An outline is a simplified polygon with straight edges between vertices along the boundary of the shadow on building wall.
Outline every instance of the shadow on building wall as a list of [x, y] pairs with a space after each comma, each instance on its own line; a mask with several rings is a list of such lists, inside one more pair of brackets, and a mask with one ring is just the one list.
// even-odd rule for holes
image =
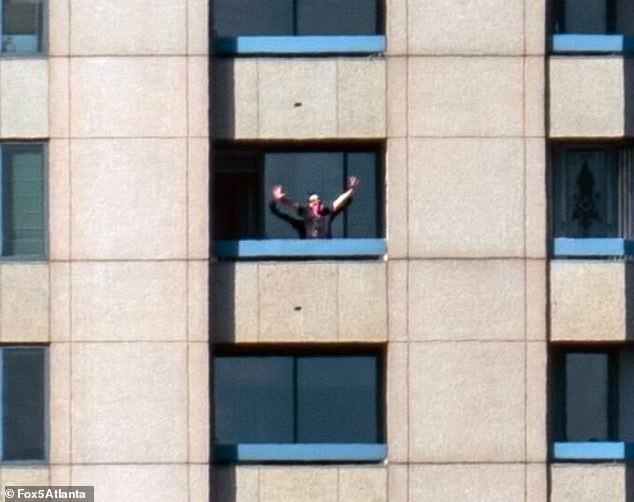
[[234, 69], [233, 58], [212, 58], [210, 60], [210, 86], [209, 93], [211, 100], [209, 122], [211, 128], [210, 135], [212, 139], [209, 162], [210, 169], [209, 206], [211, 212], [210, 245], [210, 256], [212, 257], [210, 265], [209, 293], [209, 333], [210, 347], [209, 351], [210, 369], [209, 387], [210, 391], [210, 453], [211, 457], [209, 477], [210, 483], [209, 498], [210, 502], [233, 502], [237, 500], [236, 469], [233, 465], [219, 464], [214, 461], [214, 421], [213, 360], [214, 344], [219, 343], [232, 343], [235, 339], [235, 264], [230, 262], [216, 262], [213, 248], [215, 219], [222, 216], [221, 209], [215, 206], [214, 195], [214, 143], [216, 139], [226, 139], [233, 138], [235, 129], [234, 84]]

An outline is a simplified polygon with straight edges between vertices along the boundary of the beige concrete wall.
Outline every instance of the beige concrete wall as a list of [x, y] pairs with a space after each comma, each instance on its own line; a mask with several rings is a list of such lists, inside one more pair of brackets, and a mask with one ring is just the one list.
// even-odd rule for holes
[[556, 464], [550, 467], [551, 475], [551, 493], [550, 502], [588, 502], [600, 500], [608, 500], [618, 502], [626, 502], [628, 498], [628, 470], [624, 465], [598, 464], [581, 465], [577, 464]]
[[19, 327], [27, 300], [33, 317], [46, 320], [34, 324], [50, 344], [50, 483], [95, 485], [96, 499], [135, 500], [209, 500], [208, 267], [208, 162], [209, 140], [208, 107], [208, 2], [197, 0], [158, 1], [149, 9], [142, 2], [116, 1], [79, 2], [62, 0], [49, 3], [50, 57], [43, 64], [48, 100], [43, 119], [49, 139], [50, 263], [21, 274], [16, 267], [0, 277], [23, 295], [5, 292], [6, 314], [13, 330]]
[[334, 58], [245, 58], [216, 60], [213, 65], [215, 78], [213, 101], [218, 104], [214, 118], [214, 135], [220, 139], [268, 139], [383, 138], [386, 130], [385, 104], [386, 96], [385, 63], [384, 59]]
[[626, 341], [631, 324], [627, 298], [630, 293], [628, 285], [628, 277], [631, 273], [630, 266], [624, 262], [611, 262], [599, 260], [553, 260], [550, 265], [550, 323], [551, 341], [593, 341], [597, 342], [616, 341]]
[[549, 62], [550, 122], [550, 137], [622, 137], [625, 133], [625, 89], [624, 58], [619, 56], [581, 57], [560, 56], [562, 57], [551, 57]]

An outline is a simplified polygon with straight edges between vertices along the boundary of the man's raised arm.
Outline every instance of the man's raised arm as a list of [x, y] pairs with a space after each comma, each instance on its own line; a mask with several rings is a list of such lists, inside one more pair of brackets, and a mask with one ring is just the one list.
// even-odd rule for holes
[[275, 185], [272, 189], [272, 196], [274, 201], [280, 203], [284, 204], [290, 207], [297, 208], [299, 204], [287, 196], [284, 190], [282, 185]]
[[357, 189], [359, 184], [359, 180], [356, 176], [351, 176], [348, 180], [348, 187], [346, 191], [336, 198], [332, 205], [333, 207], [333, 212], [336, 213], [340, 211], [351, 201], [353, 196]]

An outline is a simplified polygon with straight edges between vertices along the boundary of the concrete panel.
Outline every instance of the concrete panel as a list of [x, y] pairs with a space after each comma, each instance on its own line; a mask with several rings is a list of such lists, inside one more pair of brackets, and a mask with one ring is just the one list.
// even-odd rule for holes
[[194, 465], [189, 465], [189, 497], [188, 501], [195, 501], [208, 502], [215, 499], [209, 497], [213, 493], [213, 489], [210, 485], [210, 466], [207, 464], [196, 464]]
[[340, 262], [338, 266], [338, 282], [337, 286], [338, 302], [338, 328], [340, 341], [368, 342], [384, 342], [388, 340], [387, 306], [387, 265], [383, 262]]
[[408, 0], [385, 0], [385, 7], [386, 15], [385, 15], [387, 47], [387, 55], [390, 56], [407, 54], [407, 19]]
[[49, 482], [51, 486], [71, 486], [71, 471], [72, 467], [67, 464], [55, 464], [49, 466], [50, 474], [50, 480]]
[[604, 463], [587, 465], [575, 464], [553, 464], [550, 469], [551, 479], [551, 502], [594, 502], [598, 501], [627, 502], [626, 469], [623, 464], [608, 464]]
[[548, 441], [546, 428], [547, 418], [547, 405], [548, 401], [547, 390], [547, 351], [545, 342], [528, 342], [526, 346], [526, 455], [529, 462], [545, 463], [547, 459], [547, 445]]
[[188, 465], [131, 465], [75, 465], [72, 469], [72, 485], [94, 485], [95, 500], [110, 500], [132, 502], [186, 502], [190, 500], [188, 496]]
[[403, 57], [388, 57], [387, 62], [387, 115], [386, 119], [387, 123], [387, 136], [391, 138], [396, 137], [403, 137], [407, 135], [407, 81], [408, 65], [407, 58]]
[[187, 0], [187, 7], [188, 11], [187, 20], [188, 23], [187, 30], [188, 41], [187, 46], [189, 54], [204, 55], [208, 55], [209, 51], [209, 42], [210, 38], [209, 29], [209, 9], [210, 3], [206, 0]]
[[247, 58], [243, 59], [226, 59], [214, 60], [212, 72], [213, 84], [213, 98], [212, 102], [213, 114], [213, 134], [215, 138], [224, 139], [241, 139], [256, 138], [258, 134], [258, 66], [257, 59]]
[[388, 468], [388, 500], [391, 502], [409, 502], [409, 491], [408, 466], [403, 464], [395, 464], [391, 463]]
[[627, 335], [626, 288], [626, 266], [624, 262], [617, 262], [582, 260], [552, 260], [550, 264], [550, 325], [551, 341], [614, 341], [625, 340]]
[[339, 487], [339, 502], [387, 502], [387, 466], [377, 466], [375, 467], [358, 467], [340, 468], [338, 481]]
[[524, 14], [524, 0], [489, 0], [485, 2], [465, 2], [461, 0], [409, 0], [408, 19], [409, 51], [413, 54], [489, 54], [496, 55], [521, 54], [524, 48], [522, 39]]
[[526, 272], [526, 339], [536, 341], [545, 341], [547, 338], [548, 328], [546, 316], [547, 310], [547, 283], [546, 260], [528, 260], [525, 262]]
[[206, 259], [209, 257], [210, 213], [209, 178], [210, 173], [209, 160], [209, 142], [207, 138], [201, 139], [196, 138], [188, 140], [187, 202], [188, 246], [188, 258]]
[[388, 252], [391, 259], [407, 257], [409, 236], [407, 223], [408, 219], [408, 143], [406, 139], [388, 139], [386, 157], [387, 165], [386, 212]]
[[72, 284], [72, 336], [74, 341], [185, 341], [187, 337], [186, 329], [187, 303], [187, 270], [185, 262], [90, 262], [71, 264]]
[[409, 337], [408, 328], [408, 262], [404, 260], [388, 260], [388, 333], [389, 341], [393, 342], [400, 341], [407, 341]]
[[71, 148], [72, 178], [72, 234], [71, 243], [73, 257], [77, 259], [99, 259], [182, 258], [186, 256], [187, 234], [187, 215], [186, 140], [132, 139], [73, 141]]
[[70, 51], [70, 0], [56, 0], [47, 4], [48, 13], [48, 31], [49, 29], [48, 45], [49, 55], [52, 56], [68, 55]]
[[49, 264], [25, 264], [11, 263], [0, 265], [0, 341], [7, 343], [28, 343], [49, 342]]
[[71, 60], [70, 78], [72, 82], [71, 99], [71, 134], [76, 137], [159, 137], [182, 136], [187, 135], [186, 57], [92, 57], [88, 58], [75, 58]]
[[[523, 134], [523, 59], [519, 57], [490, 57], [471, 58], [449, 57], [416, 57], [409, 60], [408, 84], [409, 116], [409, 131], [412, 136], [432, 136], [436, 137], [465, 136], [517, 137]], [[499, 10], [506, 18], [508, 9], [504, 8]], [[443, 25], [434, 18], [434, 24]]]
[[320, 342], [337, 341], [339, 332], [338, 325], [338, 265], [334, 263], [303, 263], [260, 263], [258, 277], [260, 305], [260, 342], [292, 342], [309, 341]]
[[71, 27], [70, 34], [72, 55], [141, 55], [182, 54], [186, 51], [187, 37], [187, 0], [153, 0], [150, 9], [146, 2], [125, 0], [110, 0], [106, 2], [74, 1], [71, 5]]
[[409, 251], [411, 257], [518, 257], [524, 254], [524, 151], [522, 141], [511, 139], [418, 139], [409, 141]]
[[71, 405], [71, 347], [69, 343], [51, 343], [49, 350], [49, 382], [49, 460], [51, 464], [67, 464], [71, 462], [71, 419], [70, 415]]
[[209, 60], [209, 56], [192, 56], [187, 59], [187, 67], [188, 77], [187, 81], [188, 91], [187, 101], [188, 105], [188, 132], [189, 136], [200, 137], [209, 137], [209, 76], [208, 72]]
[[357, 59], [337, 59], [337, 90], [338, 136], [348, 138], [384, 138], [386, 134], [386, 64], [384, 59]]
[[255, 502], [259, 501], [259, 469], [257, 466], [225, 465], [218, 465], [213, 468], [212, 502], [219, 502], [229, 501], [233, 502]]
[[[525, 444], [524, 359], [524, 343], [480, 342], [454, 342], [410, 344], [409, 360], [410, 420], [410, 461], [419, 462], [522, 462], [525, 457]], [[503, 497], [499, 500], [509, 501], [514, 499]], [[431, 497], [435, 501], [445, 499]]]
[[[213, 283], [211, 294], [213, 304], [211, 338], [212, 342], [233, 342], [240, 343], [257, 342], [259, 333], [259, 316], [260, 308], [259, 304], [258, 267], [257, 263], [216, 263], [212, 270]], [[278, 291], [286, 288], [276, 288], [272, 291]]]
[[187, 324], [189, 341], [207, 342], [209, 339], [209, 304], [211, 296], [214, 292], [209, 290], [209, 269], [208, 262], [204, 261], [188, 261], [187, 266], [188, 281], [187, 286], [188, 305], [187, 308], [188, 322]]
[[70, 264], [67, 262], [50, 262], [50, 336], [51, 342], [67, 342], [71, 340], [71, 287]]
[[70, 59], [65, 57], [51, 57], [49, 60], [49, 79], [50, 83], [48, 92], [49, 96], [48, 104], [49, 108], [49, 134], [51, 138], [68, 138], [70, 134], [70, 84], [69, 80], [70, 64]]
[[550, 99], [550, 137], [618, 137], [624, 135], [624, 79], [623, 58], [599, 56], [595, 57], [566, 57], [551, 57], [549, 65]]
[[19, 466], [3, 466], [0, 470], [0, 500], [9, 502], [11, 498], [5, 496], [5, 487], [10, 486], [48, 486], [50, 478], [49, 470], [48, 466]]
[[259, 502], [338, 502], [338, 470], [334, 468], [312, 466], [314, 467], [276, 467], [260, 469], [259, 490]]
[[536, 463], [534, 464], [527, 464], [526, 469], [526, 502], [545, 502], [549, 501], [548, 494], [549, 494], [548, 477], [548, 465], [545, 463]]
[[475, 465], [414, 465], [409, 469], [410, 495], [410, 501], [423, 502], [454, 502], [465, 500], [472, 502], [524, 502], [525, 477], [523, 465]]
[[209, 344], [204, 343], [188, 343], [188, 401], [189, 405], [188, 420], [189, 454], [188, 458], [190, 463], [210, 463], [210, 445], [212, 440], [210, 432], [210, 399], [211, 393], [209, 385]]
[[24, 139], [49, 137], [48, 113], [49, 69], [48, 61], [44, 59], [24, 59], [3, 59], [0, 63], [0, 133], [2, 138], [17, 138]]
[[526, 57], [524, 61], [524, 82], [525, 89], [524, 112], [524, 131], [526, 136], [533, 136], [542, 137], [546, 135], [545, 126], [546, 96], [544, 91], [545, 87], [545, 60], [543, 56], [537, 56], [535, 57]]
[[70, 221], [70, 143], [66, 140], [50, 140], [48, 148], [48, 205], [49, 245], [49, 255], [51, 260], [66, 260], [70, 258], [70, 234], [71, 230]]
[[330, 59], [261, 59], [258, 63], [258, 85], [259, 101], [258, 106], [259, 138], [310, 138], [337, 137], [337, 61]]
[[547, 0], [524, 0], [524, 15], [525, 53], [529, 55], [544, 55], [546, 51], [546, 30], [547, 24], [545, 21], [547, 18]]
[[417, 260], [409, 263], [409, 325], [408, 329], [410, 340], [523, 340], [525, 335], [525, 279], [524, 262], [520, 260]]
[[527, 257], [536, 258], [547, 258], [547, 215], [548, 214], [546, 197], [548, 191], [546, 180], [546, 143], [544, 138], [526, 138], [525, 143], [526, 166], [525, 187], [525, 234], [526, 238], [525, 253]]
[[408, 352], [408, 343], [389, 343], [387, 357], [387, 385], [386, 402], [387, 436], [389, 440], [388, 454], [390, 463], [399, 462], [407, 463], [409, 456], [409, 427], [408, 404], [409, 397]]
[[[72, 456], [74, 463], [153, 463], [166, 463], [187, 462], [188, 433], [186, 344], [150, 343], [77, 343], [73, 345], [72, 364]], [[123, 490], [123, 485], [116, 482], [117, 476], [104, 476], [104, 482], [108, 480], [110, 493], [101, 492], [106, 486], [96, 490], [96, 499], [130, 500], [130, 492], [125, 496], [112, 490]], [[144, 484], [137, 478], [134, 493], [142, 493]], [[136, 500], [184, 500], [180, 498], [168, 499], [148, 496]], [[171, 484], [177, 481], [170, 477], [177, 474], [164, 472]], [[98, 479], [90, 478], [89, 485], [101, 485]], [[75, 482], [80, 477], [76, 466], [74, 470]]]

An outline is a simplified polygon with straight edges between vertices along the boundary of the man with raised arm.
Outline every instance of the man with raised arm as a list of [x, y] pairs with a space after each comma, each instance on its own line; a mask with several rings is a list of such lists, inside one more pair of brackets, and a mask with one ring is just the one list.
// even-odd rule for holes
[[[351, 176], [348, 180], [347, 189], [330, 204], [324, 204], [318, 194], [312, 192], [308, 197], [307, 204], [303, 205], [289, 198], [284, 191], [282, 185], [275, 185], [272, 190], [272, 197], [271, 210], [278, 216], [292, 224], [298, 231], [302, 238], [331, 238], [331, 222], [339, 213], [343, 211], [352, 200], [353, 196], [357, 189], [359, 184], [358, 178]], [[290, 216], [281, 211], [276, 205], [283, 204], [296, 212], [297, 216]]]

